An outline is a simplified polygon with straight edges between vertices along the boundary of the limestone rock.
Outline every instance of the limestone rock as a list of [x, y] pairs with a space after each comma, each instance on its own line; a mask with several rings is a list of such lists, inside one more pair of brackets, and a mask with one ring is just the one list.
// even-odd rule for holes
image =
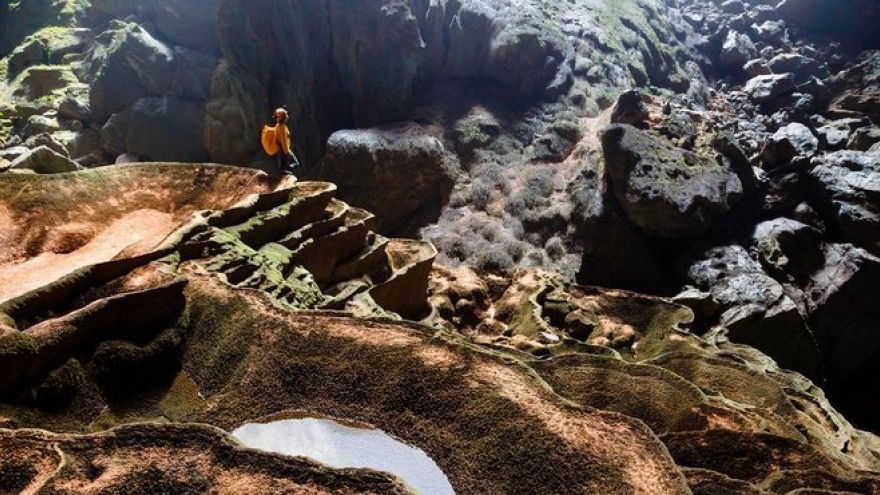
[[47, 26], [65, 26], [84, 13], [87, 3], [83, 2], [61, 2], [53, 0], [32, 0], [23, 2], [4, 2], [0, 10], [0, 55], [4, 56], [10, 53], [17, 47], [30, 35]]
[[58, 105], [58, 113], [61, 117], [83, 121], [90, 121], [92, 116], [91, 108], [89, 102], [89, 95], [88, 86], [83, 84], [68, 87], [68, 90]]
[[816, 199], [822, 207], [821, 213], [836, 227], [848, 242], [852, 242], [876, 255], [880, 255], [880, 209], [877, 198], [880, 193], [880, 158], [877, 154], [848, 151], [841, 151], [818, 157], [809, 174], [816, 187]]
[[839, 378], [845, 377], [856, 371], [868, 360], [877, 355], [880, 350], [874, 339], [874, 329], [880, 318], [880, 312], [874, 299], [876, 285], [880, 279], [880, 259], [864, 250], [847, 244], [831, 244], [824, 248], [824, 266], [812, 275], [809, 286], [808, 303], [810, 319], [822, 344], [829, 352], [828, 358], [832, 374]]
[[757, 50], [753, 42], [747, 35], [730, 29], [723, 43], [720, 59], [721, 63], [730, 68], [740, 69], [747, 61], [754, 59], [757, 54]]
[[846, 148], [855, 151], [868, 151], [873, 146], [880, 141], [880, 128], [873, 126], [861, 127], [853, 131], [847, 144]]
[[701, 157], [694, 153], [673, 147], [664, 140], [656, 138], [629, 125], [614, 125], [602, 130], [602, 143], [608, 175], [616, 197], [630, 221], [646, 232], [670, 238], [694, 236], [705, 232], [711, 227], [714, 217], [727, 212], [743, 196], [743, 186], [736, 174], [715, 161]]
[[159, 35], [174, 44], [194, 49], [210, 54], [218, 53], [218, 42], [216, 25], [217, 19], [217, 13], [221, 0], [204, 0], [197, 3], [186, 0], [156, 0], [153, 18]]
[[428, 219], [439, 216], [439, 207], [451, 188], [451, 182], [444, 167], [444, 149], [442, 143], [421, 126], [413, 124], [402, 124], [371, 129], [338, 131], [328, 140], [327, 153], [322, 168], [322, 176], [338, 184], [340, 197], [350, 202], [375, 212], [380, 220], [382, 232], [410, 231], [428, 223]]
[[878, 372], [876, 360], [880, 352], [876, 337], [876, 330], [880, 322], [880, 311], [876, 301], [877, 287], [880, 282], [880, 259], [864, 250], [847, 244], [832, 244], [824, 247], [824, 265], [812, 275], [805, 292], [810, 324], [823, 350], [827, 369], [834, 389], [839, 390], [846, 412], [871, 425], [876, 425], [876, 415], [880, 410], [875, 401], [863, 400], [859, 390], [876, 378]]
[[689, 265], [686, 277], [688, 283], [710, 294], [721, 310], [720, 323], [729, 329], [731, 340], [758, 348], [772, 357], [783, 367], [797, 370], [817, 380], [822, 377], [822, 362], [817, 344], [805, 320], [794, 301], [786, 293], [782, 285], [766, 274], [758, 263], [752, 259], [742, 246], [733, 245], [709, 250]]
[[572, 221], [576, 230], [578, 242], [585, 250], [578, 275], [579, 283], [609, 287], [617, 287], [649, 293], [669, 290], [670, 275], [665, 271], [665, 263], [649, 246], [644, 233], [628, 221], [613, 192], [604, 187], [601, 180], [603, 169], [592, 160], [586, 160], [583, 173], [570, 184], [569, 190], [574, 206]]
[[833, 151], [838, 151], [847, 148], [853, 133], [853, 128], [858, 128], [861, 122], [856, 119], [840, 119], [830, 121], [817, 128], [816, 132], [820, 140], [820, 144], [823, 149]]
[[786, 165], [796, 159], [809, 160], [818, 152], [819, 141], [805, 125], [798, 123], [792, 123], [780, 129], [770, 137], [761, 153], [762, 159], [770, 168]]
[[170, 88], [173, 72], [173, 50], [155, 38], [139, 25], [132, 23], [116, 23], [113, 29], [104, 33], [97, 39], [99, 43], [85, 64], [94, 79], [90, 95], [90, 104], [94, 118], [99, 122], [106, 122], [111, 115], [124, 109], [140, 99], [153, 95], [164, 95]]
[[821, 249], [821, 232], [812, 227], [787, 218], [780, 218], [759, 223], [752, 237], [752, 244], [763, 266], [774, 275], [792, 278], [803, 281], [821, 267], [824, 263], [824, 259]]
[[649, 115], [649, 111], [644, 101], [640, 92], [635, 90], [622, 93], [619, 97], [612, 111], [611, 118], [612, 123], [630, 124], [634, 125], [639, 124], [648, 119]]
[[776, 56], [769, 60], [768, 65], [775, 74], [790, 73], [794, 75], [796, 84], [800, 84], [814, 77], [821, 80], [827, 78], [829, 74], [827, 68], [815, 59], [796, 53], [785, 53]]
[[14, 160], [11, 164], [9, 168], [13, 170], [31, 170], [39, 174], [52, 174], [70, 172], [78, 170], [80, 166], [66, 157], [57, 153], [46, 147], [41, 146], [26, 153]]
[[784, 74], [777, 74], [757, 76], [749, 80], [743, 90], [754, 103], [765, 103], [791, 92], [795, 89], [795, 80], [793, 74], [788, 73]]
[[205, 162], [208, 158], [203, 145], [205, 111], [203, 104], [197, 100], [180, 99], [169, 97], [141, 99], [131, 107], [131, 125], [126, 143], [126, 150], [148, 158], [153, 161]]

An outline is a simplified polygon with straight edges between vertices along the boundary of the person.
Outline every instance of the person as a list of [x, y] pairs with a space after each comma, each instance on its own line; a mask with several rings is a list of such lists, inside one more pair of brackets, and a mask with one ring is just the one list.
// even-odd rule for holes
[[289, 119], [289, 113], [285, 107], [280, 107], [275, 110], [272, 116], [273, 125], [264, 126], [262, 134], [262, 143], [265, 151], [274, 158], [278, 173], [292, 173], [295, 168], [299, 166], [298, 160], [292, 150], [291, 138], [288, 125]]

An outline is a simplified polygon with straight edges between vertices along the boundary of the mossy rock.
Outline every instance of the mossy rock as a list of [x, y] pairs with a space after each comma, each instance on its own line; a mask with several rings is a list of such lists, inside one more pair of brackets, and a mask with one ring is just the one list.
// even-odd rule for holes
[[181, 368], [180, 355], [183, 336], [181, 331], [170, 327], [146, 345], [140, 346], [132, 342], [116, 340], [103, 342], [96, 349], [89, 366], [90, 372], [105, 394], [114, 398], [125, 398], [141, 391], [171, 382]]
[[700, 414], [700, 409], [706, 402], [705, 396], [697, 387], [671, 372], [655, 366], [634, 364], [629, 364], [619, 359], [579, 354], [560, 356], [547, 360], [530, 363], [557, 392], [581, 404], [600, 409], [619, 412], [643, 420], [656, 432], [687, 431], [706, 428], [709, 424]]

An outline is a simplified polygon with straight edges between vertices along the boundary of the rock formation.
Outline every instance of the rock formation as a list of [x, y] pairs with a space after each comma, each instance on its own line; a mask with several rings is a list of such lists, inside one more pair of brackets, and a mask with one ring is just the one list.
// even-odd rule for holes
[[[227, 433], [244, 423], [287, 414], [315, 415], [370, 424], [429, 453], [459, 493], [863, 493], [880, 493], [880, 439], [880, 403], [871, 392], [880, 382], [877, 295], [879, 284], [880, 43], [874, 28], [880, 9], [868, 0], [483, 1], [31, 0], [0, 3], [0, 492], [206, 492], [411, 493], [397, 478], [363, 469], [343, 470], [242, 448]], [[302, 180], [254, 171], [272, 168], [258, 146], [258, 132], [273, 107], [288, 105]]]

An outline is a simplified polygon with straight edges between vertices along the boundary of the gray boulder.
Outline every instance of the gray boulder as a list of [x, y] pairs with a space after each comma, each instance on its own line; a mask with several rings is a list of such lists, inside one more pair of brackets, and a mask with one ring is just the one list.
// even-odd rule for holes
[[743, 90], [752, 101], [756, 103], [766, 103], [786, 94], [793, 92], [796, 86], [794, 75], [789, 73], [784, 74], [775, 74], [758, 76], [751, 79], [747, 82]]
[[784, 43], [786, 39], [786, 27], [784, 22], [779, 20], [767, 20], [763, 22], [756, 23], [751, 26], [753, 31], [758, 39], [764, 42], [774, 45], [780, 45]]
[[865, 249], [875, 255], [880, 255], [880, 195], [880, 155], [876, 154], [851, 151], [840, 151], [816, 158], [815, 165], [809, 173], [814, 185], [815, 199], [827, 221], [837, 229], [845, 240]]
[[778, 74], [787, 73], [792, 73], [797, 84], [803, 83], [813, 77], [823, 80], [829, 76], [829, 71], [825, 65], [812, 58], [796, 53], [785, 53], [774, 57], [767, 63], [773, 72]]
[[221, 0], [201, 0], [197, 2], [190, 0], [155, 0], [156, 4], [152, 19], [160, 36], [174, 44], [198, 50], [210, 54], [216, 54], [220, 51], [217, 33], [217, 15]]
[[818, 340], [826, 355], [826, 364], [833, 382], [844, 382], [855, 377], [863, 366], [877, 360], [880, 355], [880, 341], [877, 337], [877, 330], [880, 326], [880, 307], [877, 303], [878, 288], [880, 284], [880, 259], [864, 250], [847, 244], [832, 244], [824, 248], [824, 266], [813, 274], [805, 291], [810, 324], [814, 330]]
[[766, 60], [758, 58], [760, 59], [753, 59], [745, 63], [743, 67], [743, 70], [748, 76], [753, 77], [772, 74], [772, 72], [768, 66]]
[[875, 144], [880, 143], [880, 127], [873, 126], [861, 127], [853, 131], [847, 144], [847, 149], [855, 151], [869, 151]]
[[391, 234], [414, 231], [439, 217], [440, 205], [445, 204], [453, 183], [445, 167], [445, 150], [441, 141], [417, 124], [399, 124], [372, 129], [339, 131], [330, 136], [327, 145], [327, 152], [321, 170], [321, 177], [336, 183], [339, 188], [339, 197], [356, 206], [364, 208], [376, 214], [379, 220], [381, 232]]
[[721, 63], [729, 68], [740, 69], [748, 61], [754, 59], [757, 55], [757, 50], [753, 42], [747, 35], [730, 29], [723, 43], [720, 58]]
[[761, 263], [770, 273], [783, 280], [804, 281], [817, 270], [823, 266], [824, 258], [821, 249], [822, 232], [812, 227], [788, 218], [779, 218], [758, 224], [752, 236], [751, 246]]
[[611, 119], [611, 123], [634, 124], [638, 124], [643, 122], [649, 118], [649, 110], [643, 99], [641, 93], [637, 90], [631, 90], [621, 94], [612, 110]]
[[207, 153], [204, 146], [204, 106], [201, 102], [167, 97], [140, 99], [128, 109], [110, 119], [102, 131], [102, 140], [106, 150], [112, 154], [133, 153], [143, 157], [148, 161], [207, 162]]
[[787, 294], [782, 285], [764, 272], [760, 264], [751, 258], [747, 250], [741, 246], [733, 245], [724, 247], [713, 248], [696, 257], [688, 266], [686, 272], [686, 283], [711, 295], [721, 314], [717, 322], [728, 328], [730, 338], [735, 342], [753, 346], [773, 357], [782, 367], [797, 370], [815, 379], [822, 377], [822, 362], [816, 342], [796, 304]]
[[702, 234], [710, 228], [715, 217], [728, 211], [743, 196], [743, 185], [736, 173], [713, 159], [706, 158], [695, 153], [676, 148], [663, 139], [656, 138], [629, 125], [617, 124], [604, 129], [601, 136], [607, 174], [615, 196], [630, 221], [646, 232], [670, 238], [688, 237]]
[[822, 127], [815, 128], [820, 142], [821, 147], [826, 150], [837, 151], [847, 148], [850, 138], [853, 133], [853, 129], [858, 127], [861, 122], [857, 119], [839, 119], [826, 122]]
[[161, 95], [169, 92], [174, 68], [174, 57], [172, 49], [156, 39], [148, 32], [137, 24], [116, 22], [112, 28], [97, 38], [98, 44], [93, 50], [86, 62], [86, 70], [93, 76], [90, 104], [94, 118], [100, 122], [104, 122], [113, 114], [124, 109], [140, 99], [153, 95]]
[[141, 24], [150, 23], [154, 26], [158, 37], [175, 45], [179, 45], [211, 54], [218, 52], [218, 43], [216, 23], [220, 0], [200, 0], [196, 2], [189, 0], [152, 0], [137, 2], [126, 0], [92, 0], [92, 8], [108, 14], [118, 19], [124, 19], [135, 15]]
[[216, 57], [208, 55], [182, 47], [176, 47], [173, 52], [175, 61], [174, 72], [170, 90], [172, 95], [184, 98], [197, 99], [206, 101], [212, 96], [211, 85], [214, 73], [220, 60]]
[[84, 84], [79, 84], [68, 87], [66, 93], [60, 100], [57, 111], [60, 117], [83, 121], [90, 121], [92, 116], [91, 108], [89, 102], [89, 87]]
[[79, 166], [68, 158], [46, 147], [41, 146], [22, 155], [13, 161], [9, 167], [10, 170], [30, 170], [39, 174], [51, 174], [71, 172], [78, 170]]
[[762, 151], [761, 156], [765, 164], [772, 168], [786, 165], [797, 159], [809, 159], [817, 154], [819, 146], [819, 141], [805, 125], [798, 123], [792, 123], [780, 129], [769, 138]]
[[578, 243], [584, 250], [582, 265], [578, 274], [578, 282], [590, 285], [621, 288], [648, 293], [671, 291], [671, 278], [665, 269], [668, 264], [650, 246], [644, 233], [627, 221], [626, 215], [621, 209], [612, 193], [603, 185], [601, 165], [595, 159], [583, 159], [583, 172], [569, 184], [568, 192], [574, 205], [572, 219], [578, 238]]

